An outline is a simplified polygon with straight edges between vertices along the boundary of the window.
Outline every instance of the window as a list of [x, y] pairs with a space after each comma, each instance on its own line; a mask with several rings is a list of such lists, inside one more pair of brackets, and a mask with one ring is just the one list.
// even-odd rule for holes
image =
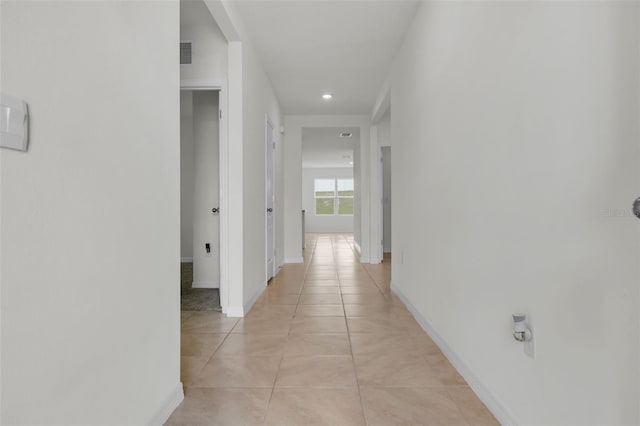
[[353, 215], [354, 197], [354, 183], [353, 179], [315, 179], [314, 183], [315, 215]]

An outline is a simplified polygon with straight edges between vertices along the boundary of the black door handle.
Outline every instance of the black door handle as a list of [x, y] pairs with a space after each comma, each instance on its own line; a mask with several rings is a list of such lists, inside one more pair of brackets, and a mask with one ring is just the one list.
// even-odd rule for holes
[[212, 211], [212, 213], [216, 214], [219, 213], [219, 208], [213, 208]]
[[267, 212], [269, 213], [273, 212], [273, 208], [267, 208]]

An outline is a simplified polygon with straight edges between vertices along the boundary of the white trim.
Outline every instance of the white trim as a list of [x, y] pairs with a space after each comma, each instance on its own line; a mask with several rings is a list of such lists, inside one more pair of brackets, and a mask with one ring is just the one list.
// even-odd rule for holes
[[192, 284], [192, 288], [220, 288], [220, 283], [203, 281], [193, 281]]
[[292, 263], [304, 263], [304, 259], [301, 257], [299, 258], [286, 258], [284, 262], [285, 264]]
[[219, 107], [222, 117], [219, 122], [220, 128], [219, 159], [219, 204], [220, 208], [219, 219], [219, 255], [220, 268], [219, 276], [220, 300], [222, 311], [225, 312], [229, 302], [229, 295], [230, 291], [229, 284], [229, 219], [229, 155], [228, 122], [227, 90], [225, 82], [219, 96]]
[[181, 258], [181, 263], [192, 263], [193, 261], [193, 257], [183, 257], [185, 258]]
[[377, 204], [379, 209], [378, 218], [378, 235], [377, 237], [380, 242], [379, 247], [380, 253], [380, 262], [384, 259], [385, 248], [384, 245], [384, 222], [385, 218], [384, 211], [384, 169], [383, 160], [384, 162], [383, 148], [377, 140], [378, 147], [377, 152], [378, 152], [377, 167], [377, 191], [376, 198], [380, 201]]
[[358, 255], [362, 255], [360, 254], [362, 253], [361, 248], [358, 242], [354, 240], [354, 247]]
[[267, 283], [268, 282], [264, 281], [259, 288], [251, 298], [245, 303], [243, 307], [245, 315], [247, 313], [248, 313], [256, 302], [266, 289], [267, 287]]
[[368, 257], [362, 257], [361, 255], [360, 262], [360, 263], [364, 263], [367, 264], [371, 263], [370, 258]]
[[500, 399], [495, 396], [480, 380], [467, 364], [450, 348], [442, 337], [437, 332], [429, 322], [415, 307], [396, 285], [392, 281], [391, 289], [396, 295], [406, 306], [416, 320], [436, 344], [445, 356], [467, 382], [479, 398], [502, 425], [517, 425], [519, 424]]
[[226, 83], [224, 80], [212, 79], [186, 79], [180, 81], [180, 91], [201, 90], [207, 90], [222, 91], [226, 87]]
[[171, 415], [175, 410], [182, 402], [184, 398], [183, 384], [180, 382], [164, 403], [158, 410], [147, 425], [152, 426], [161, 426], [168, 420]]

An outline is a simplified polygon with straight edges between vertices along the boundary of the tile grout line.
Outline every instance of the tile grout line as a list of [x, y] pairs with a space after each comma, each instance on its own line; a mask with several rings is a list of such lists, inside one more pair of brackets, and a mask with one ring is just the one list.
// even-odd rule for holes
[[[267, 419], [275, 390], [276, 384], [279, 376], [281, 372], [282, 364], [284, 360], [284, 349], [280, 358], [280, 360], [276, 372], [270, 394], [263, 420], [263, 425], [267, 425]], [[298, 308], [300, 305], [300, 300], [306, 277], [309, 265], [306, 264], [305, 253], [303, 253], [303, 259], [305, 270], [303, 277], [303, 283], [297, 295], [296, 307], [292, 315], [289, 319], [290, 326], [287, 335], [286, 334], [285, 348], [291, 334], [291, 325], [296, 315]], [[315, 243], [311, 251], [310, 259], [312, 258], [315, 251]]]
[[[344, 307], [344, 299], [342, 303], [343, 309], [344, 317], [347, 329], [347, 334], [349, 341], [349, 345], [354, 375], [356, 383], [356, 387], [358, 394], [361, 409], [365, 426], [369, 424], [366, 413], [359, 381], [357, 371], [351, 338], [351, 333], [348, 321], [346, 315], [346, 311]], [[340, 278], [338, 278], [338, 283], [341, 290], [341, 285]], [[340, 291], [341, 297], [342, 298], [342, 291]]]

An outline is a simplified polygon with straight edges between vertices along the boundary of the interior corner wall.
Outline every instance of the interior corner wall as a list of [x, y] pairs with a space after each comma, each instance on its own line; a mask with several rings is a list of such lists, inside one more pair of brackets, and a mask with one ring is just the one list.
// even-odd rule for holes
[[[638, 424], [639, 379], [638, 221], [628, 210], [640, 191], [639, 156], [639, 4], [635, 2], [424, 2], [420, 6], [393, 66], [391, 88], [393, 157], [393, 250], [404, 254], [393, 258], [393, 288], [413, 304], [417, 316], [433, 329], [478, 387], [505, 424], [621, 425]], [[512, 312], [524, 312], [535, 331], [536, 360], [525, 356], [522, 344], [513, 340]]]
[[315, 207], [314, 184], [315, 179], [337, 178], [354, 179], [353, 168], [302, 168], [302, 206], [306, 210], [305, 219], [305, 224], [306, 232], [315, 233], [352, 233], [354, 228], [354, 216], [334, 215], [330, 216], [324, 215], [315, 215]]
[[[243, 255], [243, 304], [245, 308], [251, 306], [259, 294], [266, 286], [266, 192], [265, 179], [266, 119], [267, 115], [273, 125], [276, 148], [274, 160], [281, 157], [282, 139], [278, 130], [283, 122], [280, 105], [263, 68], [250, 42], [244, 41], [242, 46], [243, 122], [243, 167], [244, 171], [243, 192], [243, 230], [244, 234]], [[281, 204], [280, 199], [283, 195], [283, 188], [275, 186], [276, 206]], [[275, 211], [276, 218], [283, 213]], [[276, 227], [276, 234], [283, 232]], [[274, 170], [280, 165], [274, 162]]]
[[216, 80], [223, 81], [227, 79], [228, 65], [228, 48], [227, 41], [203, 0], [180, 0], [180, 41], [192, 41], [192, 64], [180, 65], [181, 80]]
[[0, 149], [0, 232], [1, 330], [2, 424], [160, 424], [180, 400], [180, 306], [179, 302], [180, 216], [180, 115], [178, 46], [179, 38], [179, 10], [177, 2], [80, 2], [76, 1], [36, 2], [0, 2], [1, 91], [22, 98], [28, 103], [31, 120], [28, 153]]

